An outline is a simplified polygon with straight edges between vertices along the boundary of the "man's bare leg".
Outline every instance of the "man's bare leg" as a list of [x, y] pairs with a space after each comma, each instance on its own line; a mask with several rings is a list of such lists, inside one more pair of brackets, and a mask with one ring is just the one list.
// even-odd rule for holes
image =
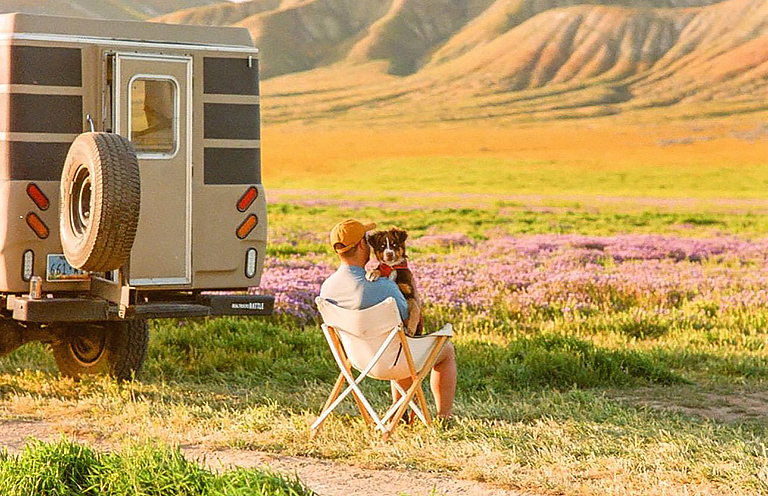
[[430, 378], [430, 383], [431, 389], [437, 408], [437, 417], [446, 418], [452, 416], [452, 408], [455, 396], [457, 376], [457, 369], [453, 344], [448, 342], [443, 349], [440, 356], [431, 373]]
[[[430, 378], [430, 385], [433, 397], [436, 405], [438, 417], [450, 417], [452, 414], [452, 408], [455, 396], [457, 376], [457, 369], [453, 344], [448, 342], [444, 347], [438, 360], [431, 371]], [[411, 377], [396, 382], [407, 392], [412, 383]], [[393, 384], [391, 384], [393, 402], [396, 402], [401, 396]]]

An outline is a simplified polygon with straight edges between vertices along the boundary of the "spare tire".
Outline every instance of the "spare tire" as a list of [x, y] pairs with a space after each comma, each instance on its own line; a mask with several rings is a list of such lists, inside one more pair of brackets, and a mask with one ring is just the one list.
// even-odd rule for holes
[[63, 168], [60, 186], [60, 239], [66, 259], [72, 266], [81, 270], [102, 272], [119, 268], [128, 260], [138, 225], [140, 205], [140, 181], [138, 159], [132, 146], [126, 138], [112, 133], [91, 133], [80, 134], [71, 145]]

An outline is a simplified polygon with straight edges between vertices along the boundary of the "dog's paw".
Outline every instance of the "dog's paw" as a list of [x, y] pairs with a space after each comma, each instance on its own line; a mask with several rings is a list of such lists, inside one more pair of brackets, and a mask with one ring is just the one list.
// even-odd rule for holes
[[379, 279], [382, 273], [378, 270], [376, 269], [374, 270], [366, 273], [366, 276], [365, 276], [368, 281], [373, 282]]
[[406, 328], [405, 330], [406, 334], [413, 337], [419, 334], [418, 332], [419, 320], [418, 318], [409, 318], [406, 323]]

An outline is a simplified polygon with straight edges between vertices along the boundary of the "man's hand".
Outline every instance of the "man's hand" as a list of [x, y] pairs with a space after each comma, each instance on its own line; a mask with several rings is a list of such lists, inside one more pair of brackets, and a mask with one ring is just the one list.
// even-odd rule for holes
[[374, 269], [371, 271], [366, 273], [366, 279], [371, 282], [373, 282], [380, 278], [381, 274], [380, 270], [376, 269]]

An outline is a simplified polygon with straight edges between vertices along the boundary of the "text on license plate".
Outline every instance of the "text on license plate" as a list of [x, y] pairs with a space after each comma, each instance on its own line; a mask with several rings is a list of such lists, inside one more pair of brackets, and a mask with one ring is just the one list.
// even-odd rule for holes
[[46, 277], [47, 281], [64, 281], [89, 280], [89, 274], [81, 270], [75, 268], [70, 265], [63, 254], [47, 254]]

